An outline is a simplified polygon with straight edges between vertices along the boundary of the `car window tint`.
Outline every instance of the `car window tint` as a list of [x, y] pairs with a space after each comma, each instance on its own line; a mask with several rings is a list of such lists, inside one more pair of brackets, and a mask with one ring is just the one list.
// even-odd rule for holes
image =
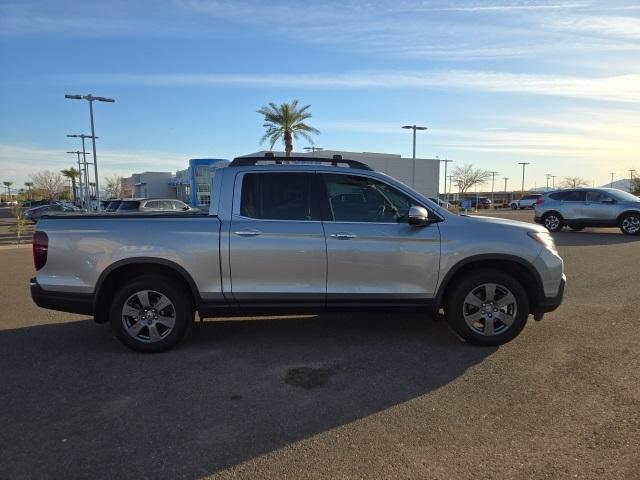
[[602, 191], [599, 191], [595, 190], [593, 191], [588, 191], [586, 197], [587, 201], [597, 203], [601, 203], [605, 201], [609, 201], [612, 200], [612, 197], [606, 193]]
[[287, 172], [280, 173], [255, 173], [245, 174], [243, 179], [240, 208], [240, 214], [245, 217], [257, 219], [286, 220], [310, 220], [319, 219], [319, 212], [314, 211], [312, 199], [312, 183], [314, 174]]
[[331, 217], [333, 221], [356, 222], [397, 222], [406, 221], [410, 207], [417, 204], [411, 198], [392, 186], [378, 180], [359, 176], [339, 174], [324, 174], [324, 179], [329, 202]]
[[564, 194], [563, 200], [569, 202], [581, 202], [585, 201], [586, 197], [586, 192], [584, 191], [569, 191]]
[[124, 201], [118, 206], [118, 211], [130, 211], [138, 209], [140, 202], [138, 201]]

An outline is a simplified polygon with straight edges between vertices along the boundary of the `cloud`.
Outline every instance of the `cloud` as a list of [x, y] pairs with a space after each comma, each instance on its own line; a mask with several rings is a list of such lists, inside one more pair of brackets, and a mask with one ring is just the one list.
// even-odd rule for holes
[[587, 77], [525, 74], [489, 71], [444, 70], [440, 71], [371, 72], [311, 74], [148, 74], [82, 74], [53, 76], [55, 81], [71, 84], [81, 82], [87, 84], [120, 86], [195, 87], [281, 88], [306, 89], [397, 89], [401, 88], [463, 90], [570, 97], [594, 100], [640, 103], [640, 74], [632, 74], [602, 77]]
[[[66, 154], [64, 149], [57, 150], [24, 145], [0, 144], [0, 163], [4, 180], [13, 181], [15, 187], [19, 188], [23, 183], [29, 179], [29, 175], [37, 171], [46, 169], [57, 171], [77, 164], [77, 156]], [[133, 172], [152, 171], [169, 171], [174, 172], [188, 167], [188, 159], [193, 157], [183, 154], [168, 152], [142, 151], [111, 151], [98, 149], [98, 162], [100, 179], [103, 180], [105, 176], [117, 174], [117, 175], [128, 176]]]

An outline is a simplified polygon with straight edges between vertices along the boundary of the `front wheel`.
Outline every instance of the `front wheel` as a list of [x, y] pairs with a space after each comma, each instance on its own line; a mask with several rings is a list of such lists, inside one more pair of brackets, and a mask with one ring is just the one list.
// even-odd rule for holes
[[513, 210], [517, 210], [518, 208], [519, 207], [515, 204], [511, 204], [511, 209]]
[[553, 232], [557, 232], [561, 231], [564, 225], [563, 219], [559, 214], [553, 213], [548, 213], [543, 216], [542, 220], [544, 225], [549, 231]]
[[136, 351], [147, 353], [162, 352], [170, 349], [180, 342], [192, 323], [194, 315], [194, 308], [192, 300], [187, 290], [181, 285], [172, 279], [160, 276], [143, 275], [135, 278], [124, 284], [115, 294], [110, 309], [110, 323], [115, 334], [126, 346]]
[[482, 269], [473, 272], [464, 276], [453, 288], [445, 301], [445, 315], [450, 326], [458, 335], [471, 344], [489, 346], [501, 345], [508, 342], [517, 336], [523, 329], [527, 321], [529, 313], [529, 302], [526, 292], [520, 283], [510, 275], [498, 270]]
[[620, 224], [620, 228], [623, 233], [627, 235], [636, 235], [640, 234], [640, 214], [634, 213], [630, 213], [624, 215], [621, 219]]

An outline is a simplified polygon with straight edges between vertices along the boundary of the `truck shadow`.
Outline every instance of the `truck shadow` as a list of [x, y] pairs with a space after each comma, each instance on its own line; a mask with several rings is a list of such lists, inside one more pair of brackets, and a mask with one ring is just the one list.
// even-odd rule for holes
[[496, 349], [473, 347], [460, 342], [442, 321], [436, 323], [419, 316], [347, 314], [316, 317], [214, 321], [195, 324], [189, 338], [175, 351], [149, 356], [128, 351], [116, 341], [107, 326], [98, 326], [89, 320], [0, 331], [0, 357], [2, 361], [0, 403], [4, 426], [0, 431], [0, 459], [6, 478], [198, 478], [432, 392], [455, 379], [493, 353]]

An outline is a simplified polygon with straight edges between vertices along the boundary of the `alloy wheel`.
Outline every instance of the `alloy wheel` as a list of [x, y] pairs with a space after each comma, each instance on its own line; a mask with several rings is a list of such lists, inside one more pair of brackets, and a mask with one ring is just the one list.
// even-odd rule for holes
[[494, 283], [484, 283], [472, 289], [465, 298], [463, 305], [463, 316], [466, 323], [472, 330], [479, 334], [486, 336], [493, 336], [502, 334], [511, 327], [515, 320], [517, 313], [517, 302], [515, 297], [511, 291], [506, 287], [502, 285]]
[[124, 328], [128, 335], [142, 342], [151, 343], [157, 342], [169, 335], [175, 326], [176, 318], [176, 310], [172, 302], [167, 296], [152, 290], [142, 290], [131, 295], [125, 302], [122, 308], [121, 317]]

